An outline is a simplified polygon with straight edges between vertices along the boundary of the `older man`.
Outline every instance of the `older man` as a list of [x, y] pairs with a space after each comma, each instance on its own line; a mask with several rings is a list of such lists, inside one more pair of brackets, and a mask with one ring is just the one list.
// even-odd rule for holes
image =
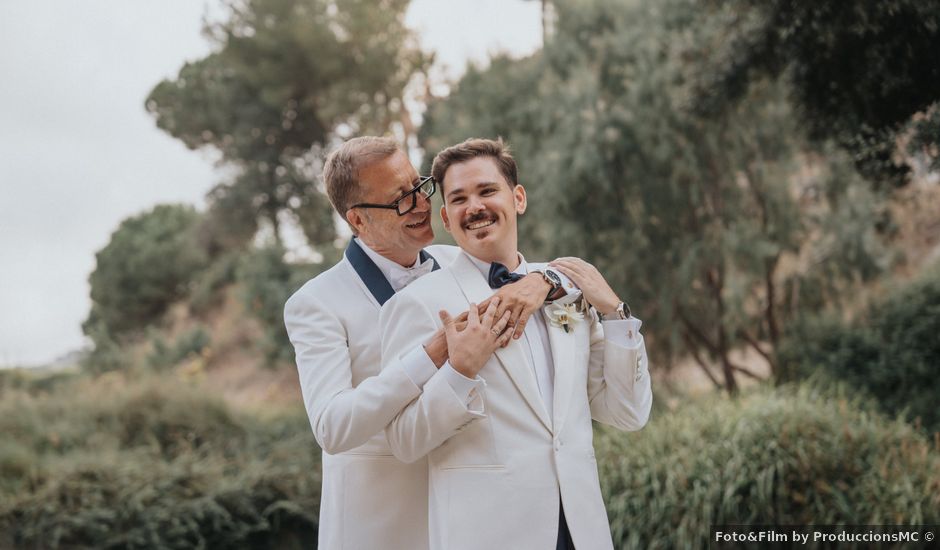
[[[593, 311], [553, 306], [533, 316], [522, 337], [501, 350], [494, 307], [477, 317], [474, 306], [506, 282], [542, 268], [528, 262], [518, 253], [517, 217], [527, 209], [526, 191], [518, 182], [515, 162], [502, 142], [475, 139], [444, 149], [435, 159], [432, 172], [441, 185], [444, 202], [441, 213], [446, 227], [463, 251], [448, 267], [428, 275], [395, 296], [382, 311], [383, 355], [392, 359], [444, 326], [450, 355], [449, 364], [464, 377], [463, 393], [454, 401], [451, 388], [432, 378], [421, 393], [387, 428], [390, 447], [404, 461], [428, 459], [431, 548], [443, 550], [474, 550], [479, 548], [613, 550], [592, 447], [592, 418], [624, 430], [638, 430], [647, 422], [652, 400], [645, 346], [639, 332], [640, 324], [593, 266], [573, 257], [553, 262], [578, 285]], [[470, 306], [469, 325], [459, 331], [451, 318]]]
[[[380, 308], [391, 296], [417, 278], [447, 264], [457, 255], [457, 247], [429, 246], [433, 238], [429, 198], [435, 191], [435, 181], [419, 177], [404, 152], [392, 140], [366, 136], [348, 141], [329, 156], [323, 176], [331, 203], [355, 233], [340, 262], [304, 285], [285, 304], [285, 321], [295, 352], [304, 401], [315, 437], [324, 452], [319, 537], [319, 549], [420, 549], [428, 547], [427, 463], [402, 464], [392, 456], [382, 431], [391, 419], [422, 392], [422, 388], [432, 377], [459, 386], [464, 380], [448, 365], [440, 369], [448, 355], [442, 331], [417, 343], [380, 373], [380, 335], [378, 321]], [[552, 287], [544, 275], [535, 275], [500, 291], [492, 301], [494, 314], [521, 335], [529, 315], [541, 305]], [[504, 330], [500, 335], [506, 343], [513, 330]]]

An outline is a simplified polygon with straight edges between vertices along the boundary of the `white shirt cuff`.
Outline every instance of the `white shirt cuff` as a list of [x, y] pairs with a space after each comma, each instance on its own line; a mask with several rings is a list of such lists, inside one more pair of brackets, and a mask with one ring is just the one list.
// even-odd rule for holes
[[406, 375], [418, 388], [422, 388], [427, 381], [437, 372], [437, 369], [425, 350], [423, 346], [419, 346], [406, 355], [400, 358], [401, 365]]
[[602, 321], [604, 332], [605, 340], [611, 343], [630, 349], [638, 347], [641, 342], [640, 329], [642, 325], [642, 321], [632, 316], [627, 319], [620, 319], [606, 320]]
[[483, 403], [482, 396], [485, 382], [482, 378], [478, 376], [474, 379], [468, 378], [456, 371], [447, 360], [441, 368], [442, 374], [457, 397], [462, 403], [466, 403], [469, 412], [478, 414], [482, 414], [483, 410]]

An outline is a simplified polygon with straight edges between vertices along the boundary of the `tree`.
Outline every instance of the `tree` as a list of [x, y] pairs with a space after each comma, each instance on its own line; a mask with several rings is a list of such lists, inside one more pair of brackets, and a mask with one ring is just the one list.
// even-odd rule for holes
[[[940, 92], [940, 5], [937, 0], [891, 0], [875, 2], [824, 0], [813, 2], [796, 2], [789, 0], [736, 0], [732, 2], [709, 2], [712, 16], [723, 20], [726, 33], [707, 50], [690, 54], [699, 59], [697, 106], [702, 112], [717, 112], [745, 95], [750, 82], [766, 77], [780, 78], [787, 83], [804, 122], [816, 139], [832, 139], [852, 154], [858, 170], [880, 188], [904, 185], [908, 169], [893, 160], [899, 135], [906, 132], [914, 114], [937, 108]], [[915, 136], [936, 148], [938, 134], [927, 128], [915, 128]]]
[[[722, 19], [703, 16], [691, 0], [672, 0], [655, 4], [615, 0], [556, 2], [559, 16], [555, 35], [539, 55], [519, 61], [496, 59], [487, 71], [470, 71], [450, 97], [432, 103], [422, 141], [432, 151], [470, 136], [509, 138], [531, 200], [522, 228], [525, 252], [546, 257], [576, 254], [596, 264], [622, 296], [635, 303], [662, 356], [688, 352], [717, 385], [734, 392], [739, 374], [754, 374], [731, 360], [731, 349], [751, 345], [775, 368], [772, 352], [784, 324], [800, 308], [820, 307], [827, 301], [806, 296], [836, 298], [855, 277], [872, 277], [878, 270], [860, 272], [859, 266], [883, 267], [885, 258], [873, 230], [879, 203], [867, 195], [848, 202], [861, 184], [857, 177], [840, 169], [845, 155], [821, 153], [804, 140], [782, 86], [769, 79], [754, 82], [744, 96], [715, 115], [703, 116], [689, 108], [695, 90], [688, 78], [692, 47], [705, 49], [725, 32]], [[832, 267], [849, 241], [859, 241], [856, 258], [841, 272]], [[832, 216], [851, 222], [852, 234], [826, 223]], [[722, 372], [714, 374], [709, 364], [718, 364]], [[828, 273], [838, 274], [825, 285]]]
[[229, 0], [227, 20], [206, 25], [205, 32], [216, 48], [208, 57], [184, 65], [175, 80], [164, 80], [153, 89], [145, 104], [158, 126], [193, 149], [210, 147], [221, 153], [222, 163], [234, 170], [234, 177], [219, 185], [209, 196], [217, 201], [211, 215], [224, 222], [237, 222], [224, 211], [246, 212], [236, 233], [252, 236], [259, 220], [270, 225], [277, 240], [282, 215], [293, 215], [301, 224], [311, 244], [331, 243], [335, 236], [329, 204], [314, 182], [319, 168], [318, 151], [337, 138], [362, 133], [384, 133], [404, 127], [400, 122], [409, 118], [403, 102], [404, 87], [414, 72], [427, 64], [426, 58], [416, 49], [412, 34], [402, 23], [406, 0]]
[[137, 331], [158, 320], [170, 304], [186, 295], [191, 281], [208, 265], [206, 254], [197, 244], [196, 233], [201, 217], [191, 206], [175, 205], [160, 205], [144, 213], [125, 219], [111, 236], [109, 243], [96, 254], [96, 266], [89, 279], [91, 290], [92, 310], [82, 329], [97, 342], [106, 343]]

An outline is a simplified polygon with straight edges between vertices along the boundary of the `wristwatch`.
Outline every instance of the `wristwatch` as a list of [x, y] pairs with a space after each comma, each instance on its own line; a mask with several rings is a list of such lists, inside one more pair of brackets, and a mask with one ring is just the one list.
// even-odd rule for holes
[[531, 272], [540, 274], [543, 278], [551, 287], [546, 296], [544, 301], [549, 301], [562, 287], [562, 281], [559, 275], [555, 271], [550, 268], [547, 268], [543, 270], [535, 270]]
[[[618, 319], [623, 320], [631, 318], [632, 313], [629, 305], [622, 301], [615, 307], [615, 313], [616, 317], [611, 316], [612, 319]], [[603, 315], [598, 312], [602, 320], [606, 320], [604, 315]]]

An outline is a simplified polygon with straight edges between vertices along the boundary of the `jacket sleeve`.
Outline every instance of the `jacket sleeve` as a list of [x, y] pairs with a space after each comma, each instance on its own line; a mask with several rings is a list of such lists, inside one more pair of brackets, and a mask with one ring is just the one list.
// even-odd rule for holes
[[328, 454], [341, 453], [358, 447], [383, 430], [401, 409], [421, 392], [421, 388], [409, 377], [399, 362], [382, 371], [380, 375], [365, 379], [355, 388], [352, 384], [352, 364], [346, 329], [341, 320], [312, 294], [297, 292], [285, 305], [285, 324], [291, 341], [295, 349], [296, 362], [305, 406], [314, 435], [321, 448]]
[[[469, 404], [459, 398], [440, 369], [426, 384], [422, 393], [399, 413], [386, 428], [386, 434], [392, 452], [399, 460], [408, 463], [418, 460], [459, 432], [465, 425], [483, 414], [471, 410]], [[382, 331], [383, 369], [395, 368], [402, 350], [408, 350], [430, 338], [440, 325], [436, 313], [432, 314], [422, 302], [406, 293], [398, 293], [384, 305], [380, 317]], [[476, 398], [482, 403], [482, 394]]]
[[594, 321], [590, 341], [591, 349], [588, 376], [588, 394], [592, 416], [595, 420], [626, 431], [640, 430], [648, 421], [652, 403], [652, 394], [645, 343], [641, 334], [637, 333], [631, 346], [605, 338], [604, 330], [613, 328]]

